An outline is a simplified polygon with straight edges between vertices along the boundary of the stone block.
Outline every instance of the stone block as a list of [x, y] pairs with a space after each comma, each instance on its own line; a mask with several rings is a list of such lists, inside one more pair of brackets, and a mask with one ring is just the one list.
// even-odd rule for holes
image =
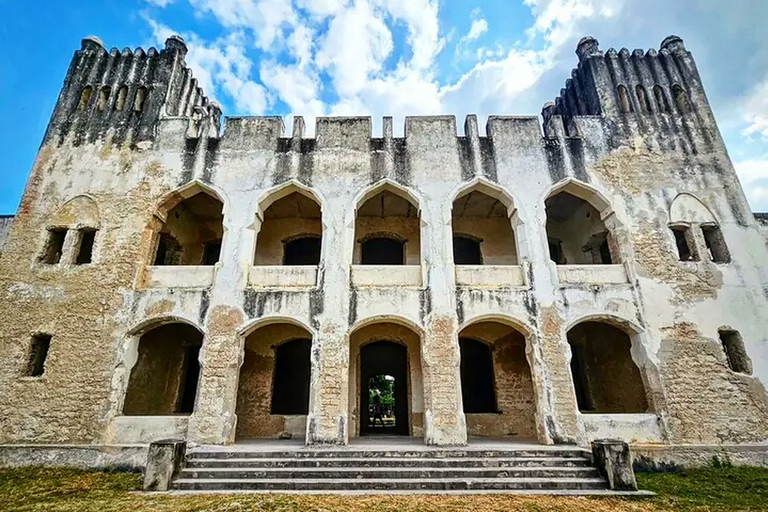
[[151, 443], [148, 451], [146, 468], [143, 487], [145, 491], [165, 491], [170, 489], [173, 479], [178, 476], [181, 471], [186, 451], [186, 441], [175, 439], [167, 439]]
[[631, 453], [628, 444], [624, 441], [612, 439], [593, 440], [592, 445], [593, 463], [598, 470], [607, 480], [611, 490], [628, 491], [637, 491], [637, 485], [633, 469]]

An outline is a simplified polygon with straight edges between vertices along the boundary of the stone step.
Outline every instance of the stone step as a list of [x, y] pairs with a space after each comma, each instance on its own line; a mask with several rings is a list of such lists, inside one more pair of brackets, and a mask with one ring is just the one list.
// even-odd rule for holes
[[478, 458], [474, 457], [454, 458], [398, 458], [398, 457], [373, 459], [369, 458], [265, 458], [221, 459], [197, 458], [188, 460], [186, 468], [322, 468], [335, 468], [352, 467], [365, 468], [369, 467], [446, 468], [472, 468], [477, 467], [488, 468], [525, 467], [591, 467], [591, 461], [587, 458], [565, 457]]
[[248, 480], [259, 479], [374, 479], [379, 480], [402, 479], [450, 479], [537, 478], [598, 478], [597, 470], [593, 468], [356, 468], [350, 468], [316, 469], [274, 468], [219, 468], [185, 469], [181, 472], [180, 479], [244, 479]]
[[540, 490], [562, 491], [567, 490], [588, 490], [607, 489], [607, 484], [603, 479], [597, 478], [456, 478], [430, 479], [344, 479], [340, 478], [330, 479], [198, 479], [182, 478], [174, 481], [174, 489], [185, 491], [281, 491], [289, 490], [296, 491], [358, 491], [362, 490], [381, 491], [439, 491]]
[[394, 458], [434, 459], [447, 458], [521, 458], [544, 457], [573, 458], [590, 458], [590, 452], [577, 448], [555, 449], [542, 450], [533, 449], [497, 450], [470, 450], [460, 449], [426, 450], [352, 450], [345, 449], [311, 450], [302, 449], [279, 451], [194, 449], [187, 453], [187, 460], [206, 459], [251, 459], [308, 458], [312, 459], [327, 458], [364, 458], [371, 459]]

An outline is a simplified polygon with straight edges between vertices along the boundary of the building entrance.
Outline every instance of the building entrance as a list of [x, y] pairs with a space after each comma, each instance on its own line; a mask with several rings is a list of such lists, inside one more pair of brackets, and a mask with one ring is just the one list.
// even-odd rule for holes
[[395, 435], [409, 435], [408, 378], [408, 360], [406, 346], [390, 341], [377, 341], [361, 347], [361, 383], [360, 408], [361, 414], [360, 435], [380, 434]]

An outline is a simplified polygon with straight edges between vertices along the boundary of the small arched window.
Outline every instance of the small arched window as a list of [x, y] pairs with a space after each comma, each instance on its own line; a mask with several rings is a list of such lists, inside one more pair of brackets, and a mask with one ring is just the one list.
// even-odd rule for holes
[[619, 85], [617, 88], [617, 92], [619, 103], [619, 109], [621, 113], [629, 113], [633, 112], [633, 108], [629, 96], [628, 92], [625, 86]]
[[648, 96], [645, 89], [641, 84], [636, 87], [636, 94], [639, 105], [642, 113], [651, 113], [652, 109]]
[[674, 99], [678, 112], [683, 114], [691, 112], [691, 106], [687, 94], [682, 87], [675, 83], [672, 87], [672, 91]]
[[119, 89], [115, 107], [119, 112], [124, 110], [127, 98], [128, 90], [127, 86], [124, 86]]
[[106, 86], [102, 87], [99, 93], [98, 102], [97, 106], [99, 111], [101, 112], [105, 111], [107, 106], [111, 91], [110, 87]]
[[667, 113], [671, 110], [670, 109], [666, 94], [661, 86], [655, 85], [653, 89], [654, 94], [655, 98], [657, 111]]
[[89, 104], [92, 93], [92, 89], [89, 85], [82, 89], [78, 108], [81, 110], [86, 110]]
[[142, 112], [144, 108], [144, 104], [146, 100], [148, 92], [146, 87], [140, 87], [137, 91], [135, 100], [134, 105], [134, 112]]
[[318, 265], [320, 260], [321, 250], [321, 237], [310, 235], [295, 238], [284, 243], [284, 254], [283, 265]]

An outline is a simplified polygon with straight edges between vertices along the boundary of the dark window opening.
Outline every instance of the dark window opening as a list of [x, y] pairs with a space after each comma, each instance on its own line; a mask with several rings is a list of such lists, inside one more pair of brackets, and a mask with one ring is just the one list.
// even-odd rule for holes
[[204, 244], [203, 258], [202, 265], [210, 266], [215, 264], [219, 262], [220, 258], [221, 246], [221, 240], [217, 240]]
[[147, 89], [144, 87], [140, 87], [137, 91], [134, 103], [134, 112], [143, 112], [144, 106], [147, 96]]
[[90, 86], [86, 86], [82, 91], [78, 107], [79, 110], [86, 110], [90, 102], [92, 92], [92, 88]]
[[602, 264], [611, 264], [613, 263], [611, 255], [609, 243], [607, 238], [599, 245], [599, 253]]
[[103, 87], [99, 92], [97, 107], [100, 112], [106, 111], [107, 104], [111, 93], [110, 87]]
[[485, 343], [467, 338], [459, 339], [461, 359], [460, 368], [464, 413], [497, 413], [494, 380], [493, 358], [491, 350]]
[[746, 352], [743, 340], [739, 332], [734, 330], [719, 330], [719, 336], [721, 341], [726, 355], [729, 368], [733, 371], [750, 375], [752, 374], [752, 362]]
[[179, 265], [181, 261], [182, 250], [180, 245], [176, 239], [170, 235], [162, 233], [159, 238], [154, 265]]
[[184, 359], [184, 374], [182, 387], [178, 412], [182, 414], [191, 414], [194, 410], [196, 396], [200, 370], [199, 359], [200, 346], [189, 346], [185, 348]]
[[683, 114], [691, 112], [691, 106], [687, 94], [681, 86], [676, 84], [672, 86], [672, 90], [675, 103], [678, 111]]
[[642, 113], [651, 113], [652, 109], [648, 96], [644, 87], [639, 84], [636, 88], [636, 94], [639, 105]]
[[583, 363], [584, 353], [580, 346], [572, 344], [571, 349], [572, 355], [570, 365], [578, 407], [580, 411], [586, 412], [594, 410], [594, 406], [587, 391], [588, 387], [586, 372], [584, 370], [584, 361]]
[[275, 357], [275, 366], [271, 410], [271, 414], [290, 415], [308, 415], [311, 365], [311, 339], [298, 339], [286, 342], [277, 347]]
[[582, 248], [583, 253], [588, 254], [591, 260], [591, 263], [598, 264], [612, 264], [613, 262], [609, 241], [609, 234], [606, 230], [592, 235], [587, 242]]
[[45, 362], [49, 351], [51, 336], [46, 334], [38, 334], [33, 336], [29, 351], [28, 361], [25, 370], [24, 375], [30, 377], [35, 377], [42, 376], [45, 370]]
[[633, 112], [633, 107], [627, 90], [625, 86], [621, 85], [617, 86], [617, 91], [619, 103], [619, 109], [621, 113], [629, 113]]
[[79, 236], [78, 249], [75, 264], [79, 265], [91, 263], [94, 243], [97, 230], [93, 229], [80, 229]]
[[321, 253], [321, 238], [314, 236], [307, 236], [289, 241], [284, 244], [284, 254], [283, 265], [319, 265]]
[[559, 240], [554, 240], [550, 239], [548, 243], [549, 247], [550, 259], [557, 264], [567, 264], [563, 253], [562, 246], [562, 242]]
[[656, 85], [653, 89], [654, 94], [656, 102], [657, 110], [660, 112], [669, 113], [670, 109], [666, 94], [660, 85]]
[[361, 253], [361, 263], [364, 265], [405, 265], [405, 242], [391, 238], [378, 237], [369, 239], [362, 242]]
[[691, 249], [696, 246], [689, 239], [691, 235], [687, 227], [673, 227], [672, 230], [674, 235], [679, 258], [680, 261], [694, 261], [698, 260], [695, 250]]
[[480, 241], [464, 236], [453, 236], [453, 247], [454, 263], [457, 265], [482, 265], [482, 258]]
[[115, 106], [116, 110], [123, 111], [127, 100], [128, 90], [127, 86], [124, 86], [119, 89], [118, 95]]
[[56, 228], [48, 230], [48, 237], [42, 256], [40, 257], [40, 261], [46, 264], [58, 264], [60, 261], [62, 256], [64, 244], [67, 232], [67, 228]]
[[713, 225], [711, 226], [700, 226], [705, 240], [705, 242], [711, 261], [717, 263], [726, 263], [730, 262], [730, 255], [719, 227]]

